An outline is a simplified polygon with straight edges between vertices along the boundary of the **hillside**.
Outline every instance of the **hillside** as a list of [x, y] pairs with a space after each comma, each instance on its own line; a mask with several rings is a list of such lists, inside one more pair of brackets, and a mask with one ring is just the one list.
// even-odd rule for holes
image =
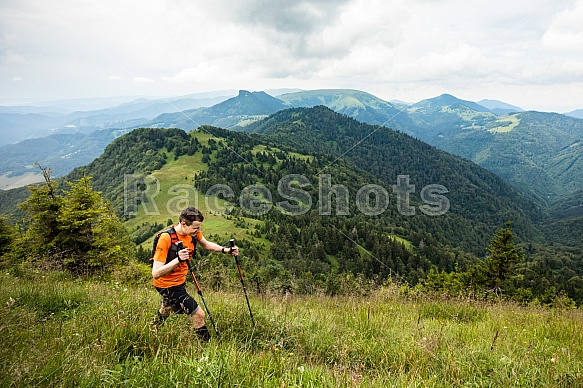
[[583, 121], [560, 114], [539, 112], [526, 112], [498, 115], [482, 106], [447, 95], [438, 97], [420, 102], [406, 108], [406, 113], [414, 125], [403, 127], [403, 131], [443, 150], [473, 161], [505, 179], [538, 201], [550, 203], [577, 190], [583, 181], [583, 154], [581, 139], [583, 135]]
[[[65, 134], [56, 134], [42, 138], [30, 139], [11, 145], [0, 147], [0, 175], [4, 175], [8, 178], [21, 176], [28, 173], [36, 176], [36, 181], [43, 181], [39, 170], [32, 163], [37, 162], [44, 166], [50, 166], [55, 177], [66, 175], [74, 168], [89, 163], [102, 153], [106, 146], [112, 142], [115, 138], [129, 131], [118, 129], [105, 129], [85, 134], [81, 133]], [[0, 186], [0, 190], [7, 188]], [[10, 181], [6, 179], [2, 181]]]
[[149, 123], [149, 126], [158, 127], [178, 127], [186, 130], [195, 129], [202, 125], [211, 125], [229, 128], [239, 125], [244, 125], [250, 121], [254, 121], [286, 108], [283, 102], [279, 99], [271, 96], [264, 92], [249, 92], [242, 89], [237, 96], [207, 108], [202, 108], [169, 114], [164, 114], [157, 117]]
[[[561, 255], [561, 247], [556, 245], [551, 269], [547, 260], [549, 252], [538, 243], [542, 238], [534, 223], [542, 218], [540, 210], [497, 177], [472, 163], [447, 154], [408, 136], [382, 127], [366, 125], [322, 107], [293, 109], [280, 112], [249, 129], [264, 130], [265, 134], [248, 134], [207, 126], [188, 134], [180, 129], [139, 128], [114, 140], [100, 158], [68, 175], [67, 180], [76, 180], [85, 173], [92, 175], [95, 189], [103, 193], [123, 217], [135, 243], [142, 244], [169, 221], [188, 203], [201, 207], [207, 216], [208, 238], [224, 244], [233, 236], [246, 253], [243, 257], [253, 289], [303, 293], [324, 292], [330, 294], [339, 293], [344, 276], [362, 276], [378, 286], [388, 277], [415, 285], [432, 271], [463, 271], [482, 257], [493, 233], [510, 219], [521, 243], [529, 248], [522, 287], [532, 288], [532, 295], [552, 295], [563, 290], [575, 300], [583, 300], [576, 278], [583, 272], [576, 258], [580, 249], [575, 247]], [[201, 265], [210, 266], [218, 283], [225, 281], [226, 258], [209, 257], [203, 250]], [[143, 245], [139, 258], [147, 260]]]
[[[7, 302], [0, 317], [3, 345], [0, 351], [3, 367], [0, 371], [0, 385], [17, 387], [48, 386], [176, 387], [181, 386], [214, 387], [444, 387], [467, 386], [493, 387], [540, 386], [554, 388], [583, 386], [582, 311], [475, 302], [410, 296], [394, 283], [361, 297], [367, 286], [364, 282], [346, 282], [344, 286], [353, 293], [350, 297], [292, 296], [286, 298], [250, 293], [249, 297], [257, 325], [252, 327], [240, 287], [221, 285], [221, 291], [215, 291], [208, 276], [201, 285], [208, 305], [221, 335], [204, 344], [197, 341], [185, 316], [172, 316], [163, 327], [153, 330], [149, 324], [159, 305], [158, 296], [149, 283], [132, 284], [121, 279], [111, 282], [72, 280], [56, 274], [30, 274], [19, 276], [0, 273], [0, 299]], [[236, 283], [237, 278], [234, 272], [229, 277]], [[189, 290], [195, 289], [188, 280]]]
[[[433, 184], [447, 188], [451, 207], [451, 216], [482, 222], [493, 226], [500, 223], [505, 217], [520, 220], [520, 224], [526, 225], [542, 218], [542, 210], [518, 192], [512, 189], [499, 178], [474, 164], [455, 157], [401, 133], [382, 127], [363, 124], [345, 116], [339, 115], [324, 107], [317, 107], [310, 109], [286, 110], [246, 128], [250, 132], [267, 134], [276, 141], [309, 152], [325, 153], [337, 158], [345, 159], [389, 185], [393, 185], [397, 180], [397, 175], [409, 175], [411, 184], [419, 188]], [[536, 234], [533, 230], [524, 229], [525, 238], [532, 238]]]
[[[490, 173], [472, 164], [453, 157], [409, 137], [384, 128], [364, 125], [324, 108], [289, 110], [281, 112], [262, 122], [262, 126], [270, 126], [267, 137], [251, 136], [209, 127], [204, 129], [217, 139], [200, 147], [197, 134], [189, 140], [181, 130], [145, 130], [134, 131], [114, 141], [102, 156], [83, 169], [94, 177], [95, 186], [114, 202], [117, 209], [122, 209], [121, 194], [124, 174], [149, 173], [160, 168], [176, 157], [187, 153], [212, 156], [203, 163], [209, 167], [191, 171], [190, 179], [195, 178], [195, 189], [204, 194], [215, 184], [229, 184], [237, 198], [246, 186], [261, 183], [270, 189], [273, 204], [287, 200], [278, 191], [279, 180], [290, 174], [303, 174], [310, 183], [305, 189], [313, 199], [312, 206], [306, 212], [283, 221], [275, 208], [265, 216], [272, 219], [275, 224], [295, 224], [311, 238], [310, 230], [319, 228], [318, 238], [326, 247], [326, 255], [338, 255], [343, 244], [332, 243], [330, 239], [344, 239], [340, 233], [346, 233], [355, 227], [370, 232], [363, 236], [362, 246], [373, 252], [380, 249], [374, 235], [397, 234], [417, 244], [424, 239], [423, 245], [436, 250], [449, 245], [480, 256], [494, 230], [508, 219], [514, 220], [523, 239], [537, 239], [537, 232], [532, 227], [532, 221], [540, 216], [535, 207]], [[345, 184], [350, 196], [348, 216], [319, 217], [316, 205], [319, 194], [318, 182], [321, 174], [329, 174], [332, 185]], [[378, 185], [389, 195], [387, 209], [372, 218], [365, 216], [356, 206], [356, 194], [367, 185]], [[437, 197], [421, 199], [420, 192], [423, 187], [432, 184], [445, 186], [451, 209], [440, 216], [432, 216], [430, 211], [438, 207]], [[392, 187], [397, 183], [397, 175], [407, 174], [416, 189], [410, 196], [411, 203], [399, 209]], [[305, 132], [296, 133], [291, 137], [300, 143], [295, 144], [283, 135], [277, 136], [279, 129], [299, 120], [303, 122]], [[363, 144], [344, 156], [345, 161], [337, 159], [345, 151], [345, 147], [376, 128], [380, 129]], [[322, 133], [324, 140], [308, 133], [325, 123], [328, 133]], [[311, 254], [311, 248], [288, 243], [289, 249], [302, 252], [307, 256]], [[173, 145], [179, 141], [190, 145], [178, 154]], [[266, 146], [287, 149], [286, 153], [267, 152]], [[289, 155], [291, 151], [313, 156], [300, 158]], [[329, 144], [334, 144], [336, 151], [325, 155]], [[404, 214], [411, 205], [415, 214]], [[79, 175], [80, 169], [69, 177], [70, 180]], [[273, 242], [277, 235], [272, 235], [269, 239]], [[291, 116], [295, 116], [292, 121], [285, 121]], [[253, 219], [253, 214], [243, 214]], [[424, 258], [431, 261], [437, 258]]]
[[[292, 107], [310, 107], [322, 105], [367, 124], [382, 125], [408, 134], [446, 151], [473, 161], [502, 177], [541, 203], [548, 204], [570, 194], [580, 186], [583, 179], [581, 168], [581, 121], [564, 115], [539, 112], [521, 112], [520, 108], [495, 100], [483, 100], [478, 103], [460, 99], [447, 94], [408, 105], [393, 104], [359, 90], [328, 89], [287, 93], [273, 97], [263, 92], [240, 91], [238, 95], [209, 107], [188, 109], [188, 104], [205, 101], [210, 102], [211, 98], [197, 100], [195, 95], [164, 101], [134, 101], [90, 112], [76, 112], [70, 114], [68, 131], [88, 130], [96, 127], [82, 127], [90, 124], [104, 128], [133, 128], [138, 126], [157, 127], [175, 127], [187, 130], [195, 129], [204, 124], [237, 130], [278, 111]], [[26, 173], [34, 161], [28, 153], [20, 155], [18, 164], [11, 162], [14, 168], [0, 164], [5, 172], [10, 172], [12, 179], [5, 179], [0, 170], [0, 184], [7, 188], [19, 184], [21, 174]], [[78, 160], [77, 153], [70, 152], [64, 169], [86, 164], [86, 159]], [[62, 162], [63, 151], [59, 148], [43, 159]], [[156, 109], [168, 112], [153, 119], [147, 119]], [[17, 111], [40, 115], [43, 110], [32, 111], [28, 107]], [[45, 113], [52, 120], [63, 114]], [[125, 121], [115, 121], [141, 115], [145, 117]], [[92, 153], [93, 159], [102, 152], [103, 148]], [[7, 154], [16, 152], [7, 147]], [[211, 96], [216, 99], [222, 96]]]

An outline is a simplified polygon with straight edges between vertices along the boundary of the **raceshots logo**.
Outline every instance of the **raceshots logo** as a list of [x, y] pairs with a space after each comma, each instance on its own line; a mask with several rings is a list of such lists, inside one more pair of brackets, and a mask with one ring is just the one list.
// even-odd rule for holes
[[[302, 215], [311, 210], [314, 206], [318, 206], [318, 214], [323, 216], [336, 215], [349, 215], [351, 211], [351, 193], [345, 185], [332, 183], [332, 177], [328, 174], [318, 175], [318, 195], [315, 200], [309, 190], [313, 184], [306, 176], [298, 174], [289, 174], [278, 180], [277, 193], [282, 200], [274, 203], [273, 194], [267, 186], [260, 184], [247, 186], [237, 194], [228, 184], [217, 184], [210, 187], [203, 196], [205, 208], [214, 213], [224, 213], [238, 204], [244, 215], [255, 216], [264, 215], [271, 211], [278, 211], [290, 215]], [[168, 214], [179, 214], [182, 209], [191, 206], [199, 208], [201, 194], [190, 184], [179, 184], [171, 186], [161, 197], [161, 183], [154, 177], [137, 174], [126, 174], [124, 178], [124, 215], [136, 215], [139, 204], [143, 206], [146, 215], [160, 215], [160, 206], [164, 205]], [[392, 187], [392, 192], [396, 198], [395, 206], [400, 215], [414, 216], [418, 208], [424, 215], [435, 216], [445, 215], [449, 210], [451, 204], [445, 194], [449, 192], [446, 187], [438, 184], [430, 184], [421, 188], [419, 195], [423, 205], [416, 207], [410, 204], [410, 195], [416, 193], [416, 186], [411, 184], [409, 175], [398, 175], [396, 182]], [[361, 187], [353, 198], [357, 210], [365, 215], [376, 216], [385, 212], [391, 204], [389, 191], [382, 186], [375, 184], [368, 184]], [[158, 199], [164, 197], [164, 202]]]

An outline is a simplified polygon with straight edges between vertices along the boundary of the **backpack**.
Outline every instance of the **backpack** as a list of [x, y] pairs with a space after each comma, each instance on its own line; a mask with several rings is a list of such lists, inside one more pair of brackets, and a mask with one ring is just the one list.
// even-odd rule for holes
[[[164, 233], [170, 234], [171, 240], [171, 245], [168, 251], [166, 259], [166, 264], [178, 257], [178, 248], [177, 244], [181, 241], [178, 237], [176, 232], [173, 226], [157, 233], [155, 237], [154, 237], [152, 249], [149, 261], [151, 266], [153, 266], [155, 253], [160, 236]], [[195, 237], [191, 236], [194, 248], [196, 248], [197, 241]]]

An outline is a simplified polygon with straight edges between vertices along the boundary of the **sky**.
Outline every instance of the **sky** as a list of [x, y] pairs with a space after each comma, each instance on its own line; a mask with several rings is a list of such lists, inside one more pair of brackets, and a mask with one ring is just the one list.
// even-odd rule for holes
[[221, 90], [316, 89], [355, 89], [368, 92], [384, 100], [415, 102], [447, 93], [466, 100], [496, 99], [525, 109], [562, 113], [583, 108], [583, 0], [395, 0], [324, 0], [302, 1], [272, 0], [0, 0], [0, 104], [67, 99], [124, 96], [165, 97]]

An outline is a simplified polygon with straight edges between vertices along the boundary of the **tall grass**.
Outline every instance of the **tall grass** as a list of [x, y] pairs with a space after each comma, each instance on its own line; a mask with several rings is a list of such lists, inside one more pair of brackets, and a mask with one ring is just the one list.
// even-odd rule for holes
[[57, 274], [24, 278], [2, 273], [0, 277], [0, 299], [2, 311], [0, 322], [0, 386], [129, 387], [233, 387], [290, 387], [456, 387], [572, 387], [583, 386], [583, 315], [580, 310], [554, 310], [505, 304], [487, 304], [464, 300], [407, 299], [399, 294], [397, 287], [385, 287], [369, 297], [332, 297], [317, 296], [284, 298], [249, 295], [257, 326], [252, 327], [242, 292], [205, 292], [205, 298], [221, 334], [204, 345], [197, 340], [186, 317], [173, 315], [161, 329], [154, 330], [148, 325], [158, 307], [159, 297], [150, 285], [134, 286], [105, 282], [76, 281]]

